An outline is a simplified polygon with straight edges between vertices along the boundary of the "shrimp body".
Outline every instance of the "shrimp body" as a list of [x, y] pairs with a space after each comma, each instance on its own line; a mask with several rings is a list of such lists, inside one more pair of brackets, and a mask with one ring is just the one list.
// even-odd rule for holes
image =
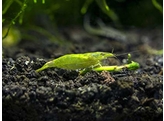
[[35, 71], [37, 72], [41, 71], [47, 68], [54, 67], [65, 69], [72, 70], [80, 69], [84, 69], [98, 64], [100, 65], [100, 61], [107, 58], [108, 57], [114, 57], [114, 54], [106, 52], [89, 52], [91, 53], [77, 54], [69, 54], [65, 55], [53, 60], [48, 62], [45, 64], [40, 68]]

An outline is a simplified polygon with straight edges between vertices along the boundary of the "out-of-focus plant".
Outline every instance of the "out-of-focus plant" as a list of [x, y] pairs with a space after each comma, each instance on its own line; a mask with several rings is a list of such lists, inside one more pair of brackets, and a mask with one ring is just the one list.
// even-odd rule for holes
[[[42, 4], [45, 4], [45, 0], [42, 0]], [[37, 3], [37, 0], [34, 0], [34, 3]]]
[[[31, 14], [31, 9], [33, 8], [34, 4], [38, 4], [40, 3], [36, 0], [31, 1], [25, 0], [24, 1], [18, 0], [3, 0], [2, 17], [2, 23], [3, 27], [2, 32], [2, 43], [3, 47], [9, 47], [17, 45], [23, 37], [33, 40], [34, 40], [35, 37], [31, 36], [28, 34], [24, 34], [20, 32], [22, 30], [20, 30], [21, 28], [20, 27], [18, 28], [15, 26], [20, 26], [24, 27], [24, 25], [28, 24], [26, 21], [27, 17], [30, 21], [29, 17]], [[41, 4], [45, 4], [45, 0], [42, 0], [41, 3]], [[39, 31], [38, 30], [35, 26], [35, 31]], [[23, 30], [27, 32], [29, 30], [26, 28], [26, 30]], [[33, 24], [29, 25], [31, 26], [33, 26]], [[44, 32], [41, 33], [45, 33], [46, 29]], [[43, 31], [41, 29], [41, 28], [39, 30]], [[24, 21], [25, 19], [25, 23]], [[48, 31], [47, 32], [48, 34]]]
[[[2, 0], [2, 22], [3, 28], [8, 26], [8, 29], [4, 35], [3, 33], [3, 39], [7, 36], [11, 26], [18, 26], [20, 30], [22, 35], [25, 30], [25, 32], [29, 31], [29, 28], [36, 26], [40, 27], [48, 32], [54, 36], [60, 36], [59, 34], [58, 27], [60, 26], [75, 25], [79, 24], [82, 25], [83, 21], [83, 15], [90, 13], [90, 15], [94, 15], [97, 11], [96, 16], [98, 12], [98, 17], [103, 17], [108, 20], [110, 20], [106, 17], [108, 17], [117, 25], [119, 25], [119, 21], [124, 24], [134, 24], [134, 22], [139, 23], [139, 25], [143, 24], [147, 21], [141, 22], [140, 21], [145, 18], [145, 14], [144, 13], [141, 17], [137, 17], [141, 11], [137, 12], [145, 7], [145, 9], [148, 8], [153, 11], [151, 5], [150, 7], [151, 2], [139, 1], [135, 0], [139, 3], [138, 6], [133, 2], [129, 2], [125, 0], [115, 0], [111, 1], [101, 0], [84, 0], [86, 1], [78, 0], [46, 0], [48, 1], [42, 0]], [[153, 4], [161, 11], [162, 11], [162, 7], [155, 1], [157, 0], [152, 0]], [[148, 14], [148, 16], [153, 20], [148, 22], [150, 22], [157, 21], [161, 22], [160, 19], [156, 19], [157, 17], [152, 16]], [[101, 15], [99, 13], [99, 9], [97, 9], [97, 7], [107, 16]], [[127, 10], [129, 14], [123, 14], [121, 13]], [[122, 5], [126, 5], [125, 9], [120, 7]], [[46, 16], [50, 20], [46, 21]], [[141, 10], [143, 11], [142, 13], [147, 12], [147, 11]], [[145, 3], [149, 3], [146, 7]], [[95, 5], [96, 2], [97, 6], [93, 6]], [[111, 4], [108, 6], [109, 2]], [[137, 7], [141, 9], [136, 9]], [[40, 29], [39, 33], [42, 31]], [[140, 19], [135, 19], [135, 18], [139, 18]], [[37, 29], [35, 31], [39, 32], [37, 30]], [[22, 39], [24, 36], [23, 34]]]
[[[23, 23], [24, 13], [27, 7], [29, 7], [27, 3], [28, 3], [28, 0], [24, 0], [23, 2], [20, 0], [5, 0], [7, 1], [3, 1], [2, 10], [2, 22], [4, 27], [5, 25], [5, 28], [3, 32], [3, 36], [2, 39], [5, 39], [9, 33], [11, 27], [16, 24], [17, 19], [20, 25], [21, 24]], [[13, 3], [14, 4], [15, 4], [19, 6], [20, 8], [17, 13], [11, 20], [12, 21], [7, 20], [6, 14], [9, 14], [8, 11], [11, 11]], [[46, 3], [45, 2], [45, 0], [42, 0], [42, 4]], [[32, 1], [35, 3], [37, 3], [37, 0]], [[14, 29], [14, 28], [12, 29], [13, 31]], [[17, 31], [19, 30], [14, 30], [16, 31]], [[15, 6], [14, 8], [16, 8]], [[14, 10], [13, 12], [15, 12]], [[7, 33], [4, 33], [5, 32]]]
[[10, 32], [8, 29], [9, 29], [8, 27], [4, 27], [2, 31], [2, 36], [5, 36], [8, 30], [8, 34], [3, 40], [2, 43], [3, 47], [11, 47], [16, 45], [20, 42], [21, 38], [21, 34], [19, 30], [18, 29], [14, 27], [10, 27]]
[[161, 5], [155, 0], [152, 0], [153, 5], [162, 13], [163, 13], [163, 9]]
[[107, 5], [106, 0], [86, 0], [81, 10], [82, 15], [83, 14], [86, 14], [88, 8], [90, 4], [94, 1], [96, 1], [96, 2], [99, 7], [106, 15], [112, 19], [112, 21], [113, 21], [118, 24], [119, 23], [119, 19], [116, 13]]
[[[27, 6], [26, 2], [27, 4], [27, 0], [24, 0], [23, 4], [21, 1], [17, 0], [6, 0], [4, 4], [3, 5], [2, 14], [3, 15], [5, 15], [12, 4], [15, 2], [19, 5], [20, 5], [21, 9], [20, 10], [13, 19], [9, 22], [7, 32], [6, 30], [6, 34], [2, 34], [4, 35], [3, 38], [3, 39], [6, 38], [7, 34], [8, 36], [9, 31], [12, 26], [12, 24], [13, 26], [18, 18], [19, 18], [19, 22], [21, 25], [22, 22], [23, 14]], [[6, 20], [3, 16], [2, 17], [2, 22], [4, 23]]]

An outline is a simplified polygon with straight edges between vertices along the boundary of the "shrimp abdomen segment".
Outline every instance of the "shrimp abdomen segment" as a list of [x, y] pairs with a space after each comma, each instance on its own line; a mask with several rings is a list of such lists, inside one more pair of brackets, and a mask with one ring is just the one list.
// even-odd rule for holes
[[54, 67], [58, 67], [59, 68], [72, 70], [81, 69], [87, 68], [91, 66], [91, 65], [95, 65], [99, 63], [99, 60], [96, 59], [92, 57], [79, 54], [79, 55], [74, 54], [70, 54], [70, 55], [59, 57], [61, 58], [56, 59], [53, 61]]

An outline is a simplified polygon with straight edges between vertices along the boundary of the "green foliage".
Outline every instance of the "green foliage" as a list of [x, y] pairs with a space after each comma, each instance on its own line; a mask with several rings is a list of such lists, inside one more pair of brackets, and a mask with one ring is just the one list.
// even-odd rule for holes
[[153, 5], [162, 13], [163, 13], [163, 9], [161, 5], [155, 0], [152, 0]]
[[[42, 4], [45, 4], [45, 0], [42, 0]], [[34, 3], [37, 3], [37, 0], [34, 0]]]
[[[119, 19], [116, 13], [111, 9], [109, 9], [111, 8], [107, 5], [106, 0], [95, 0], [100, 9], [110, 18], [116, 23], [118, 24]], [[82, 15], [83, 14], [86, 14], [87, 10], [89, 6], [94, 0], [86, 0], [81, 10]]]
[[[8, 30], [7, 30], [5, 35], [4, 35], [2, 39], [6, 38], [7, 34], [8, 36], [9, 31], [12, 26], [12, 24], [13, 26], [18, 18], [19, 18], [19, 22], [21, 25], [23, 17], [23, 13], [25, 10], [27, 6], [26, 2], [27, 4], [27, 0], [24, 0], [23, 4], [21, 1], [17, 0], [17, 2], [16, 0], [17, 4], [19, 4], [21, 8], [20, 10], [16, 15], [10, 22], [8, 26]], [[14, 1], [15, 0], [6, 0], [4, 4], [4, 7], [2, 11], [2, 15], [4, 15], [8, 10]], [[6, 19], [2, 18], [3, 20], [4, 23], [6, 21], [4, 20]]]
[[[7, 29], [6, 33], [2, 38], [2, 39], [6, 38], [6, 37], [8, 34], [11, 27], [16, 24], [17, 18], [20, 25], [21, 24], [23, 23], [24, 13], [27, 7], [30, 7], [27, 5], [28, 1], [29, 0], [24, 0], [23, 2], [20, 0], [7, 0], [5, 1], [3, 0], [3, 4], [2, 13], [3, 17], [2, 15], [2, 23], [8, 24], [7, 25], [8, 27], [8, 31]], [[20, 10], [18, 10], [17, 14], [16, 14], [9, 23], [7, 20], [7, 14], [9, 14], [12, 8], [15, 4], [19, 6], [20, 8]], [[46, 3], [45, 2], [45, 0], [42, 0], [42, 4]], [[35, 3], [37, 3], [37, 0], [32, 1]]]
[[86, 0], [82, 8], [81, 7], [81, 12], [82, 14], [86, 14], [87, 11], [89, 6], [93, 1], [94, 0]]
[[[162, 12], [162, 7], [160, 1], [159, 3], [155, 0], [149, 1], [151, 0], [146, 0], [140, 1], [136, 0], [132, 1], [120, 0], [107, 1], [107, 0], [56, 0], [46, 0], [48, 1], [42, 0], [2, 0], [2, 21], [3, 27], [8, 26], [8, 30], [7, 33], [3, 36], [3, 40], [7, 35], [12, 25], [17, 26], [18, 24], [21, 25], [21, 28], [26, 29], [26, 27], [35, 26], [37, 22], [35, 20], [40, 14], [41, 16], [46, 15], [51, 20], [46, 23], [43, 24], [50, 24], [49, 26], [53, 27], [52, 32], [54, 28], [56, 33], [58, 32], [56, 31], [58, 26], [63, 26], [75, 24], [77, 25], [78, 24], [82, 25], [83, 23], [83, 16], [88, 13], [92, 16], [96, 16], [97, 18], [101, 18], [108, 22], [121, 23], [125, 25], [135, 25], [139, 26], [144, 25], [152, 25], [152, 23], [157, 24], [157, 25], [162, 24], [162, 16], [157, 13], [155, 7], [161, 12]], [[43, 21], [41, 17], [40, 21]]]
[[[10, 23], [16, 23], [17, 18], [20, 25], [24, 22], [22, 21], [26, 22], [23, 24], [34, 24], [31, 20], [35, 18], [36, 14], [40, 13], [48, 15], [50, 18], [54, 23], [65, 24], [72, 24], [70, 23], [82, 24], [83, 20], [83, 15], [88, 13], [91, 12], [91, 14], [99, 13], [98, 17], [101, 17], [101, 11], [110, 18], [113, 22], [118, 23], [120, 22], [118, 21], [126, 21], [126, 17], [122, 19], [122, 16], [131, 15], [128, 17], [135, 16], [141, 19], [145, 16], [139, 16], [135, 13], [140, 13], [141, 10], [143, 13], [151, 7], [148, 3], [153, 4], [156, 8], [162, 12], [162, 8], [160, 4], [156, 0], [152, 0], [152, 1], [152, 3], [147, 0], [140, 1], [134, 0], [133, 2], [129, 1], [121, 0], [108, 1], [104, 0], [88, 0], [84, 1], [72, 0], [52, 0], [44, 1], [46, 0], [41, 0], [41, 2], [37, 0], [33, 0], [29, 1], [30, 0], [24, 0], [23, 2], [20, 0], [3, 0], [3, 5], [2, 14], [3, 24], [9, 23], [9, 19], [12, 19]], [[94, 11], [92, 11], [88, 8], [93, 8]], [[131, 19], [132, 23], [136, 19]], [[93, 6], [96, 2], [97, 6]]]
[[8, 27], [4, 27], [2, 31], [2, 36], [5, 36], [7, 32], [8, 30], [8, 36], [6, 36], [7, 37], [3, 39], [2, 44], [3, 47], [8, 47], [8, 48], [16, 45], [20, 42], [21, 38], [21, 34], [19, 30], [17, 28], [13, 27], [10, 28], [10, 32], [8, 29]]
[[108, 6], [106, 2], [106, 0], [96, 0], [96, 1], [98, 5], [105, 14], [109, 16], [107, 17], [110, 17], [113, 21], [117, 23], [118, 21], [118, 17], [113, 10], [111, 10]]

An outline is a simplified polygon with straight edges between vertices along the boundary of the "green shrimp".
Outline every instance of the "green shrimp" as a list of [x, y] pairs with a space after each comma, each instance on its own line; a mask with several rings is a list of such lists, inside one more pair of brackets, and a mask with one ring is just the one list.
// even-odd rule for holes
[[101, 65], [100, 61], [105, 59], [109, 57], [115, 57], [115, 55], [111, 53], [107, 52], [88, 52], [90, 53], [76, 54], [69, 54], [65, 55], [53, 60], [46, 63], [40, 68], [35, 71], [38, 72], [51, 67], [56, 67], [58, 68], [72, 70], [83, 69], [98, 65], [101, 66]]

